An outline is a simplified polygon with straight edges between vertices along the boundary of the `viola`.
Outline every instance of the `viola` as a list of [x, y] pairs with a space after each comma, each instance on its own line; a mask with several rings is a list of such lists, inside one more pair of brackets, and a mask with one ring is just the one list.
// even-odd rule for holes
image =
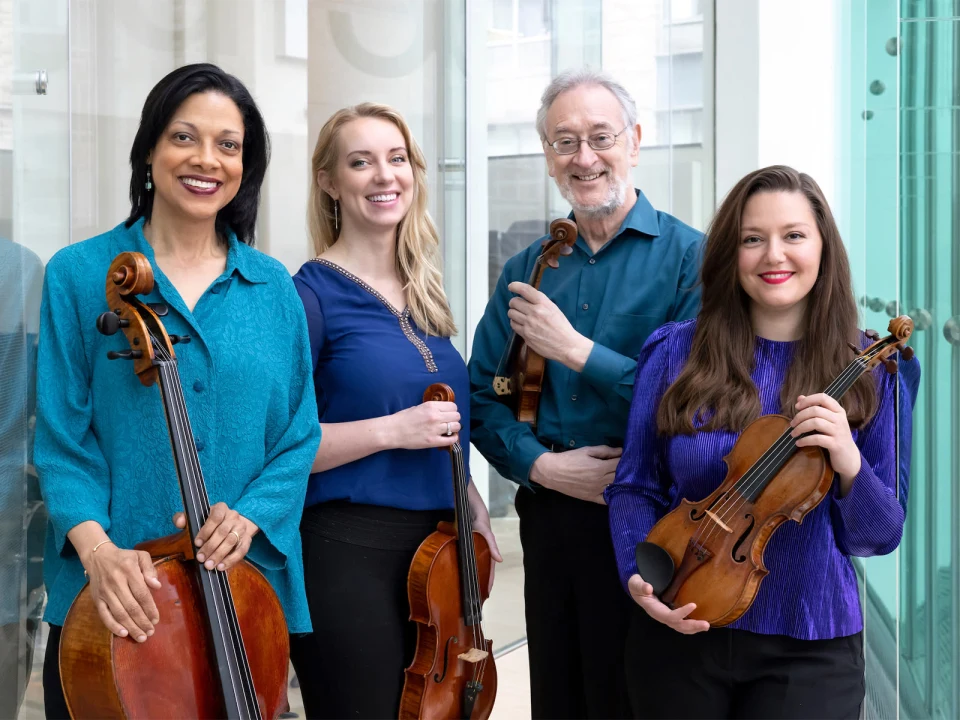
[[165, 308], [145, 304], [135, 296], [152, 292], [154, 282], [151, 264], [141, 253], [125, 252], [115, 258], [106, 277], [106, 294], [110, 311], [97, 318], [97, 329], [110, 336], [122, 329], [130, 349], [108, 352], [109, 359], [129, 359], [143, 386], [159, 385], [187, 522], [183, 531], [135, 546], [151, 554], [161, 588], [151, 591], [161, 619], [153, 636], [144, 643], [110, 633], [99, 616], [88, 584], [70, 607], [62, 632], [60, 654], [62, 684], [69, 711], [74, 718], [137, 718], [158, 717], [255, 719], [277, 717], [288, 709], [286, 686], [290, 643], [283, 610], [271, 585], [255, 567], [245, 560], [225, 572], [206, 569], [194, 559], [194, 539], [210, 515], [210, 504], [188, 416], [173, 344], [189, 341], [189, 336], [168, 335], [157, 314], [166, 314]]
[[[635, 550], [638, 572], [664, 604], [677, 608], [693, 602], [698, 606], [688, 617], [709, 622], [713, 626], [727, 626], [747, 612], [757, 595], [762, 581], [769, 573], [763, 562], [764, 548], [780, 525], [788, 520], [799, 522], [826, 497], [834, 481], [834, 473], [825, 450], [815, 446], [798, 448], [791, 434], [790, 419], [782, 415], [765, 415], [747, 426], [725, 459], [728, 469], [724, 482], [712, 494], [697, 503], [683, 499], [679, 506], [662, 518]], [[913, 321], [904, 315], [890, 321], [888, 336], [882, 339], [870, 330], [867, 336], [876, 341], [861, 352], [851, 344], [857, 356], [824, 391], [838, 401], [862, 375], [884, 361], [888, 373], [897, 371], [897, 361], [890, 356], [901, 350], [904, 361], [913, 358], [912, 348], [904, 346], [913, 329]]]
[[[496, 394], [506, 398], [513, 408], [517, 420], [536, 426], [540, 397], [546, 370], [546, 359], [528, 347], [523, 338], [515, 332], [512, 332], [500, 364], [506, 370], [501, 374], [499, 367], [493, 385]], [[543, 240], [541, 252], [534, 264], [528, 284], [538, 290], [547, 267], [558, 268], [560, 256], [570, 254], [578, 232], [574, 222], [566, 218], [553, 220], [550, 226], [550, 236]]]
[[[453, 472], [455, 522], [440, 522], [436, 531], [423, 541], [413, 558], [408, 576], [408, 595], [412, 620], [417, 624], [417, 646], [413, 661], [406, 671], [399, 715], [401, 720], [485, 720], [491, 714], [497, 690], [497, 674], [490, 640], [485, 638], [482, 627], [482, 604], [487, 598], [492, 565], [489, 546], [481, 534], [473, 532], [462, 446], [457, 442], [449, 448]], [[422, 400], [454, 402], [454, 393], [448, 385], [439, 383], [429, 386]]]

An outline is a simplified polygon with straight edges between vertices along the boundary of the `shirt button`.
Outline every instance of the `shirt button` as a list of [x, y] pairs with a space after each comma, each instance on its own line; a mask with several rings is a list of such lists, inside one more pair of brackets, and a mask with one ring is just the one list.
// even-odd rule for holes
[[584, 303], [582, 306], [583, 311], [584, 310], [588, 310], [589, 309], [589, 305], [588, 303]]
[[199, 393], [203, 391], [204, 387], [203, 383], [198, 380], [194, 383], [193, 388], [195, 392]]
[[571, 440], [568, 441], [568, 446], [571, 448], [575, 447], [576, 441], [571, 439]]
[[596, 263], [596, 262], [595, 258], [590, 258], [588, 261], [588, 263], [592, 265]]
[[571, 396], [571, 400], [574, 401], [578, 400], [577, 399], [577, 395], [575, 394]]

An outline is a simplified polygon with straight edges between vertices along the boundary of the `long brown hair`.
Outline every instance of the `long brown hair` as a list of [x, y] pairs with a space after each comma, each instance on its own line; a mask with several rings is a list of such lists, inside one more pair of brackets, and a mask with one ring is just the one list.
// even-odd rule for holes
[[[723, 428], [739, 432], [762, 412], [758, 392], [750, 376], [754, 365], [755, 336], [749, 314], [750, 299], [738, 281], [738, 259], [743, 211], [749, 198], [760, 192], [801, 192], [810, 204], [823, 242], [819, 274], [807, 302], [802, 338], [798, 341], [780, 395], [781, 413], [793, 417], [797, 395], [822, 392], [853, 359], [848, 341], [860, 346], [858, 318], [848, 259], [834, 218], [819, 186], [810, 176], [786, 166], [772, 166], [752, 172], [737, 183], [723, 201], [707, 233], [701, 270], [702, 308], [697, 319], [690, 354], [682, 371], [665, 393], [658, 408], [657, 422], [660, 433], [670, 435], [695, 433], [697, 424], [706, 431]], [[875, 412], [877, 401], [873, 376], [868, 372], [840, 399], [852, 428], [865, 424]]]

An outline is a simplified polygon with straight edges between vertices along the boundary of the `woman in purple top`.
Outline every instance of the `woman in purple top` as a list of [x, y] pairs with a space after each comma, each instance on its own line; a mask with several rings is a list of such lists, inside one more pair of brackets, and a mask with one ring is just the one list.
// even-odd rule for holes
[[[847, 341], [870, 344], [860, 331], [847, 256], [830, 209], [814, 179], [785, 166], [775, 166], [752, 172], [733, 188], [718, 211], [706, 241], [702, 270], [702, 310], [695, 320], [667, 324], [650, 336], [641, 353], [623, 453], [614, 482], [605, 492], [621, 580], [637, 605], [625, 659], [633, 710], [637, 718], [857, 718], [864, 695], [863, 622], [856, 575], [850, 557], [890, 553], [900, 542], [906, 507], [906, 473], [898, 484], [895, 397], [904, 387], [900, 375], [877, 371], [863, 375], [838, 403], [822, 392], [853, 358]], [[768, 543], [763, 560], [770, 572], [749, 611], [724, 629], [688, 617], [694, 604], [672, 609], [661, 602], [637, 571], [634, 551], [656, 522], [685, 498], [698, 501], [716, 489], [727, 475], [723, 459], [748, 423], [762, 414], [790, 415], [795, 436], [814, 431], [796, 445], [823, 447], [836, 473], [832, 492], [801, 523], [783, 523]], [[901, 451], [909, 455], [911, 426], [909, 412], [900, 418]]]

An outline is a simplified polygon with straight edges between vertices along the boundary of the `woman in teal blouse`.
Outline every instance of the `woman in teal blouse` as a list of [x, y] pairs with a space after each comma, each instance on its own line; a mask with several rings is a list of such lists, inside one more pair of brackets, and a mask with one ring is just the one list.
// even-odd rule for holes
[[126, 250], [145, 254], [152, 266], [157, 284], [146, 300], [170, 309], [163, 321], [169, 333], [189, 334], [194, 342], [178, 348], [179, 369], [187, 407], [213, 508], [196, 557], [210, 569], [226, 570], [246, 556], [262, 570], [280, 597], [290, 633], [310, 632], [298, 529], [308, 477], [320, 436], [311, 372], [310, 351], [304, 312], [290, 277], [280, 263], [252, 249], [259, 194], [268, 160], [268, 138], [260, 112], [243, 84], [213, 65], [180, 67], [159, 82], [148, 96], [131, 153], [131, 217], [109, 232], [60, 250], [47, 266], [41, 311], [35, 461], [50, 518], [44, 568], [49, 597], [45, 618], [51, 627], [43, 673], [47, 717], [66, 717], [57, 659], [60, 630], [70, 605], [85, 583], [85, 570], [102, 619], [112, 632], [144, 642], [164, 629], [148, 588], [160, 587], [147, 554], [131, 549], [139, 542], [175, 532], [172, 518], [183, 509], [158, 390], [142, 387], [128, 362], [107, 360], [106, 351], [121, 349], [117, 339], [99, 335], [93, 322], [107, 307], [103, 284], [112, 258]]

